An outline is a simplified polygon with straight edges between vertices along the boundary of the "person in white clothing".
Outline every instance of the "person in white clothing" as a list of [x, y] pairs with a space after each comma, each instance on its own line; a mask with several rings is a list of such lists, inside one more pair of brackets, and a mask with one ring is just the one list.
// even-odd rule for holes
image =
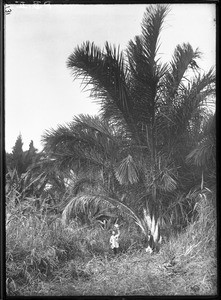
[[119, 231], [118, 233], [114, 230], [113, 229], [112, 234], [110, 238], [111, 249], [112, 249], [115, 255], [117, 254], [119, 246], [119, 240], [118, 242], [119, 235]]
[[118, 226], [117, 222], [114, 226], [114, 230], [113, 228], [114, 232], [116, 230], [118, 237], [120, 236], [119, 224]]

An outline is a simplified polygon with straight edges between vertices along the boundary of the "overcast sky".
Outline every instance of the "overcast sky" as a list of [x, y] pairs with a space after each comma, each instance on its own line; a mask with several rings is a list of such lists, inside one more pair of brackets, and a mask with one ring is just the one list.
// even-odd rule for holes
[[[77, 45], [81, 45], [85, 41], [94, 41], [96, 45], [103, 47], [106, 41], [119, 46], [123, 50], [127, 47], [128, 41], [141, 32], [140, 25], [146, 6], [142, 4], [120, 5], [74, 5], [10, 5], [12, 12], [5, 17], [5, 142], [6, 151], [10, 153], [20, 132], [24, 141], [23, 150], [27, 150], [31, 140], [35, 141], [34, 146], [42, 151], [41, 137], [46, 129], [56, 128], [58, 124], [63, 124], [72, 120], [73, 116], [81, 113], [92, 114], [98, 113], [99, 107], [88, 97], [88, 93], [82, 92], [79, 81], [74, 82], [69, 70], [66, 66], [67, 59]], [[160, 52], [163, 61], [169, 61], [176, 45], [188, 41], [194, 49], [198, 47], [203, 54], [202, 60], [197, 64], [205, 71], [215, 64], [215, 45], [216, 39], [215, 4], [171, 4], [171, 10], [165, 21], [164, 28], [161, 34], [161, 45]]]

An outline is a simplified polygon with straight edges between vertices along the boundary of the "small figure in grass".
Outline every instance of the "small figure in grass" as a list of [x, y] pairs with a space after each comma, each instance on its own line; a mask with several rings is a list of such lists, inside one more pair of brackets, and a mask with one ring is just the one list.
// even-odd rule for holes
[[119, 237], [119, 230], [118, 233], [115, 229], [114, 231], [113, 229], [112, 234], [110, 238], [111, 249], [112, 249], [114, 254], [116, 255], [118, 253], [119, 243], [118, 239]]
[[153, 237], [153, 235], [152, 235], [150, 230], [148, 230], [147, 241], [147, 245], [146, 252], [152, 253], [154, 250], [155, 245]]

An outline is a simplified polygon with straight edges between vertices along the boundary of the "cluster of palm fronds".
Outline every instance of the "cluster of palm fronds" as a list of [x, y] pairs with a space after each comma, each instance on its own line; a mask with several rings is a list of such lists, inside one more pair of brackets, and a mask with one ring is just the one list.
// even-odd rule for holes
[[[141, 34], [130, 41], [125, 52], [121, 52], [119, 47], [111, 46], [107, 41], [103, 50], [92, 43], [86, 42], [76, 47], [73, 53], [68, 57], [67, 65], [70, 69], [74, 78], [80, 78], [84, 87], [89, 87], [91, 91], [91, 96], [101, 104], [101, 115], [93, 117], [82, 115], [74, 118], [73, 122], [45, 132], [43, 138], [46, 153], [61, 170], [71, 170], [75, 175], [71, 197], [65, 213], [72, 207], [78, 210], [78, 206], [86, 205], [93, 200], [95, 206], [103, 202], [104, 207], [109, 203], [129, 214], [142, 229], [150, 228], [156, 239], [159, 239], [158, 225], [181, 227], [186, 226], [191, 217], [194, 204], [188, 197], [188, 193], [199, 184], [202, 177], [207, 186], [214, 184], [215, 174], [215, 116], [205, 108], [214, 99], [215, 91], [215, 73], [212, 67], [208, 72], [202, 72], [198, 65], [198, 61], [201, 56], [199, 49], [194, 50], [189, 43], [176, 46], [170, 63], [163, 63], [158, 55], [160, 35], [164, 20], [170, 9], [167, 5], [151, 5], [146, 8], [141, 26]], [[149, 217], [144, 217], [145, 210]]]

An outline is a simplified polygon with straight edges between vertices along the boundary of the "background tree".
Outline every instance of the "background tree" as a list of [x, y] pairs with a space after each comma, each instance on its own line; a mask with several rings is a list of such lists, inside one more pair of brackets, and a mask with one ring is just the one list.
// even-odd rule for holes
[[[23, 151], [23, 145], [21, 133], [17, 139], [11, 153], [6, 153], [6, 193], [8, 196], [12, 194], [16, 200], [16, 205], [20, 201], [27, 197], [34, 196], [39, 193], [40, 185], [40, 181], [39, 183], [40, 177], [38, 180], [38, 185], [36, 178], [33, 181], [33, 177], [31, 180], [31, 169], [41, 158], [42, 154], [37, 152], [37, 150], [34, 146], [33, 141], [30, 142], [28, 151]], [[33, 183], [35, 183], [35, 189], [33, 184]]]
[[34, 146], [34, 144], [32, 140], [30, 141], [32, 142], [30, 142], [28, 151], [25, 151], [24, 154], [24, 159], [26, 167], [26, 171], [27, 169], [27, 168], [35, 162], [35, 159], [36, 161], [38, 156], [37, 154], [37, 150]]
[[29, 145], [29, 149], [27, 151], [23, 151], [23, 146], [22, 135], [20, 134], [17, 138], [17, 139], [14, 146], [13, 145], [12, 152], [10, 153], [6, 153], [6, 166], [7, 170], [9, 169], [13, 170], [15, 168], [18, 174], [18, 176], [21, 176], [21, 174], [26, 172], [28, 168], [32, 165], [37, 158], [38, 157], [37, 150], [34, 146], [33, 141], [31, 141]]
[[15, 168], [19, 176], [23, 173], [25, 172], [24, 159], [23, 145], [22, 138], [21, 134], [19, 134], [15, 143], [15, 144], [12, 149], [11, 161], [11, 165], [10, 166], [12, 169]]

